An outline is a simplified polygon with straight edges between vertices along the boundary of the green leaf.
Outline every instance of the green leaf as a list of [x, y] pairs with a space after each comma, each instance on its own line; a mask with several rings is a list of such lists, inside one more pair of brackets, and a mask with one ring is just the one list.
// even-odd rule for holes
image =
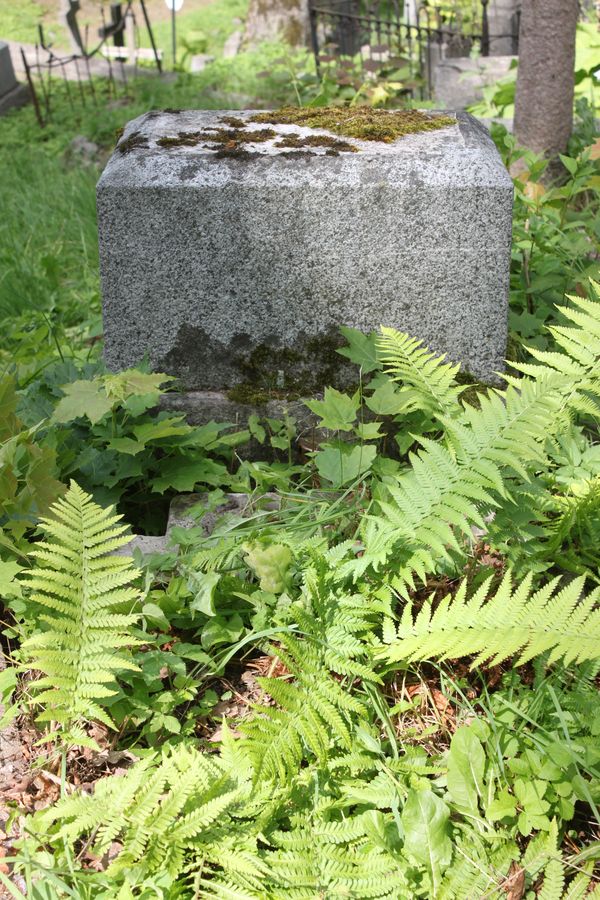
[[116, 452], [134, 456], [136, 455], [145, 449], [145, 444], [128, 437], [120, 437], [111, 439], [107, 445], [108, 449], [115, 450]]
[[243, 623], [241, 618], [237, 613], [228, 618], [220, 616], [210, 619], [202, 631], [201, 640], [202, 646], [207, 650], [218, 644], [231, 644], [240, 638], [244, 631]]
[[407, 406], [406, 397], [400, 392], [392, 381], [389, 380], [375, 389], [372, 395], [366, 398], [365, 402], [368, 408], [372, 410], [376, 415], [395, 415], [404, 411]]
[[515, 817], [517, 804], [515, 798], [506, 789], [502, 789], [488, 806], [486, 812], [486, 817], [492, 821], [499, 821], [506, 818], [511, 818]]
[[408, 856], [416, 863], [426, 867], [431, 880], [431, 897], [437, 896], [442, 872], [449, 866], [452, 858], [452, 845], [449, 835], [449, 809], [445, 802], [429, 789], [420, 790], [410, 789], [401, 817], [405, 834], [404, 849]]
[[216, 616], [217, 612], [214, 603], [215, 591], [221, 577], [219, 573], [213, 572], [206, 573], [199, 571], [191, 574], [190, 578], [187, 585], [194, 595], [194, 599], [190, 602], [190, 608], [203, 614], [209, 617]]
[[471, 728], [467, 726], [461, 726], [455, 733], [451, 741], [448, 764], [447, 786], [452, 799], [460, 809], [477, 814], [479, 798], [483, 796], [483, 781], [485, 765], [485, 753], [481, 743]]
[[246, 552], [245, 561], [260, 580], [260, 589], [273, 594], [280, 594], [288, 587], [290, 566], [293, 558], [291, 550], [287, 546], [279, 544], [272, 544], [266, 546], [257, 543], [243, 545]]
[[189, 434], [192, 430], [188, 424], [180, 417], [174, 417], [161, 420], [144, 423], [133, 428], [133, 432], [138, 441], [144, 444], [150, 441], [158, 440], [166, 437]]
[[16, 577], [24, 568], [14, 561], [0, 561], [0, 599], [13, 597], [18, 598], [22, 596], [21, 587]]
[[150, 394], [162, 395], [161, 385], [175, 379], [163, 373], [145, 373], [135, 369], [131, 369], [115, 374], [104, 375], [104, 383], [106, 391], [109, 397], [123, 401], [133, 396], [146, 396]]
[[342, 393], [333, 388], [325, 388], [324, 400], [316, 400], [304, 401], [306, 406], [322, 419], [320, 426], [335, 431], [341, 430], [346, 431], [352, 430], [360, 403], [360, 396], [357, 391], [351, 398], [348, 394]]
[[377, 455], [377, 448], [373, 445], [341, 445], [329, 446], [317, 452], [314, 457], [315, 463], [320, 476], [330, 482], [335, 487], [341, 487], [353, 482], [369, 470]]
[[380, 429], [382, 424], [378, 422], [367, 422], [365, 423], [361, 423], [356, 426], [356, 432], [360, 440], [375, 440], [383, 436]]
[[348, 342], [348, 346], [338, 349], [335, 351], [360, 367], [363, 374], [367, 374], [379, 368], [380, 364], [377, 354], [377, 333], [373, 332], [369, 334], [365, 334], [355, 329], [345, 326], [341, 326], [340, 330]]
[[192, 461], [185, 457], [177, 456], [161, 462], [160, 475], [152, 481], [152, 489], [161, 494], [170, 487], [182, 492], [192, 492], [197, 484], [210, 484], [216, 486], [227, 482], [228, 478], [227, 468], [222, 464], [209, 459], [203, 459]]
[[150, 620], [164, 630], [168, 631], [170, 627], [170, 624], [163, 611], [156, 603], [149, 602], [144, 604], [141, 611], [142, 615]]
[[105, 417], [111, 411], [114, 401], [106, 395], [105, 389], [99, 381], [81, 380], [63, 386], [62, 389], [65, 395], [58, 403], [50, 421], [61, 423], [66, 423], [78, 418], [87, 417], [91, 423], [95, 424]]
[[562, 154], [559, 154], [560, 160], [571, 175], [575, 175], [577, 170], [578, 166], [577, 160]]

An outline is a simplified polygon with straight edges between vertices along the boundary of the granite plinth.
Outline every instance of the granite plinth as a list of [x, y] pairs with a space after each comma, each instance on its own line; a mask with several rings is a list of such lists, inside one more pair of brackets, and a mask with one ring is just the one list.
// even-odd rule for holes
[[[224, 115], [246, 121], [246, 132], [266, 127], [250, 122], [251, 112], [151, 112], [129, 123], [97, 186], [106, 361], [113, 371], [134, 365], [147, 355], [153, 367], [177, 376], [188, 390], [222, 391], [242, 382], [309, 393], [349, 379], [343, 358], [335, 353], [341, 324], [371, 332], [383, 323], [418, 336], [483, 380], [502, 369], [506, 343], [513, 184], [486, 130], [466, 113], [456, 113], [455, 123], [439, 130], [410, 134], [390, 143], [350, 139], [357, 151], [330, 155], [325, 148], [285, 151], [275, 146], [284, 135], [306, 136], [328, 132], [291, 125], [273, 125], [277, 137], [258, 143], [247, 142], [240, 157], [222, 157], [206, 139], [192, 146], [177, 143], [178, 136], [224, 128]], [[176, 139], [165, 147], [158, 142], [166, 138]]]

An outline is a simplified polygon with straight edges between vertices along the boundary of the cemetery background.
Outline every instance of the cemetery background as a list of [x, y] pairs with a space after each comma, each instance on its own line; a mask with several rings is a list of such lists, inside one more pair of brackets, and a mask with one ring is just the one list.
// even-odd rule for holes
[[[201, 72], [168, 82], [145, 78], [99, 106], [73, 109], [60, 93], [47, 128], [40, 131], [30, 106], [0, 120], [0, 308], [2, 312], [0, 406], [0, 587], [5, 604], [3, 646], [8, 666], [0, 675], [5, 714], [2, 722], [4, 863], [13, 890], [36, 896], [36, 880], [58, 897], [197, 896], [369, 896], [583, 896], [597, 888], [598, 793], [597, 696], [598, 453], [596, 429], [599, 301], [589, 278], [598, 278], [598, 146], [589, 84], [594, 52], [584, 73], [563, 184], [543, 184], [544, 164], [529, 154], [515, 184], [508, 359], [523, 366], [514, 392], [497, 394], [392, 337], [378, 350], [375, 339], [347, 330], [345, 357], [354, 366], [355, 384], [303, 404], [270, 388], [248, 421], [190, 426], [177, 417], [178, 387], [145, 371], [110, 374], [103, 368], [94, 190], [113, 145], [115, 130], [147, 109], [274, 107], [324, 96], [335, 103], [354, 92], [316, 79], [309, 54], [270, 44], [223, 61], [218, 50], [245, 11], [217, 3], [205, 7], [218, 25], [202, 51], [218, 58]], [[96, 612], [87, 614], [76, 646], [41, 618], [48, 585], [29, 586], [41, 518], [72, 479], [104, 507], [115, 502], [143, 548], [161, 551], [130, 575], [134, 593], [118, 599], [93, 586], [116, 613], [135, 616], [102, 633]], [[103, 697], [104, 674], [88, 669], [91, 692], [77, 691], [77, 671], [101, 639], [117, 694]], [[487, 617], [459, 607], [461, 581], [472, 595], [490, 577]], [[457, 619], [435, 626], [416, 611], [437, 608], [443, 595], [452, 597]], [[43, 629], [76, 663], [62, 668], [34, 642]], [[35, 671], [71, 686], [68, 696], [38, 696]], [[535, 591], [564, 575], [572, 587], [549, 604]], [[53, 736], [50, 748], [34, 746], [45, 723], [34, 724], [34, 711], [48, 710]], [[492, 133], [507, 165], [519, 156], [509, 135], [499, 126]], [[72, 488], [62, 519], [70, 528], [86, 501]], [[74, 533], [48, 535], [63, 546], [59, 571], [67, 571]], [[60, 600], [75, 618], [82, 607], [77, 588]], [[68, 798], [95, 786], [97, 797], [78, 808]], [[508, 570], [523, 588], [509, 603]], [[580, 35], [593, 50], [593, 22]], [[571, 321], [576, 333], [548, 331]], [[124, 776], [132, 799], [122, 806]], [[360, 99], [375, 99], [369, 82]], [[168, 528], [174, 544], [157, 539]]]

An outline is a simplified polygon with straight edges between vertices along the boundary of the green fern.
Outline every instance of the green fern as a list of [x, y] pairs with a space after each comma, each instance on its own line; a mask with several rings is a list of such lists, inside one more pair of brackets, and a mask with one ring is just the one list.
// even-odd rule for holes
[[548, 328], [556, 344], [563, 352], [550, 352], [529, 348], [529, 352], [540, 364], [513, 364], [514, 368], [535, 380], [552, 370], [563, 378], [562, 390], [565, 408], [596, 417], [600, 410], [598, 403], [600, 396], [600, 284], [591, 280], [590, 285], [592, 299], [582, 298], [578, 296], [568, 296], [569, 306], [558, 307], [563, 316], [573, 324], [567, 326], [557, 325]]
[[467, 598], [467, 581], [463, 581], [455, 596], [448, 595], [434, 608], [427, 603], [416, 613], [411, 603], [406, 605], [398, 630], [397, 641], [379, 654], [393, 661], [455, 658], [474, 655], [473, 667], [487, 660], [493, 665], [515, 655], [519, 665], [545, 653], [550, 663], [563, 659], [566, 664], [600, 659], [600, 592], [597, 588], [587, 596], [582, 596], [584, 578], [576, 578], [559, 591], [559, 577], [532, 593], [532, 575], [513, 589], [511, 573], [508, 573], [492, 596], [491, 590], [492, 578], [488, 579], [471, 598]]
[[31, 683], [36, 703], [44, 707], [37, 719], [42, 722], [55, 721], [80, 742], [85, 739], [80, 726], [85, 720], [96, 719], [114, 728], [110, 717], [101, 704], [116, 693], [116, 676], [123, 670], [138, 670], [130, 657], [129, 649], [138, 643], [130, 631], [139, 618], [133, 611], [139, 599], [139, 591], [129, 585], [138, 575], [128, 557], [108, 555], [128, 541], [125, 525], [120, 524], [120, 517], [98, 505], [73, 482], [67, 494], [51, 507], [51, 516], [40, 521], [47, 539], [36, 544], [31, 554], [37, 561], [32, 571], [22, 576], [30, 592], [30, 599], [42, 609], [37, 618], [38, 630], [22, 645], [24, 665], [43, 673], [43, 677]]
[[555, 337], [563, 352], [543, 357], [543, 365], [522, 365], [525, 377], [518, 379], [506, 375], [507, 391], [493, 391], [481, 396], [479, 409], [464, 403], [459, 415], [439, 415], [445, 430], [445, 443], [421, 438], [422, 449], [411, 457], [411, 468], [399, 475], [396, 484], [386, 482], [390, 500], [379, 501], [380, 515], [371, 515], [363, 529], [363, 556], [345, 563], [340, 573], [357, 578], [369, 570], [391, 565], [396, 573], [392, 586], [404, 595], [415, 586], [415, 576], [425, 582], [427, 575], [443, 566], [455, 572], [468, 553], [472, 527], [485, 528], [484, 516], [495, 508], [503, 509], [511, 504], [511, 485], [527, 483], [534, 471], [549, 468], [548, 440], [568, 426], [568, 417], [574, 413], [597, 414], [600, 394], [600, 303], [571, 298], [572, 306], [562, 311], [575, 323], [572, 328], [557, 327]]
[[351, 723], [353, 717], [366, 717], [365, 704], [331, 676], [323, 666], [321, 648], [308, 640], [301, 641], [290, 635], [284, 635], [282, 648], [273, 649], [293, 677], [293, 683], [280, 678], [259, 678], [259, 683], [278, 705], [255, 707], [255, 716], [241, 726], [255, 769], [255, 778], [277, 781], [283, 784], [289, 781], [297, 772], [303, 759], [310, 754], [324, 762], [334, 746], [350, 749], [352, 745]]
[[[139, 762], [124, 776], [99, 780], [93, 795], [78, 794], [60, 801], [39, 817], [40, 833], [54, 822], [60, 821], [62, 838], [72, 841], [88, 836], [92, 852], [101, 857], [117, 841], [121, 850], [107, 870], [109, 875], [117, 876], [132, 871], [145, 878], [164, 871], [176, 879], [188, 866], [188, 854], [202, 853], [207, 865], [220, 865], [220, 859], [233, 851], [233, 846], [227, 846], [227, 835], [233, 830], [230, 814], [242, 801], [247, 789], [243, 773], [234, 777], [220, 758], [180, 745], [157, 758], [148, 758]], [[240, 852], [244, 850], [241, 828], [237, 835]], [[258, 878], [261, 874], [260, 864], [254, 863], [252, 870]]]
[[457, 385], [455, 378], [461, 366], [444, 362], [446, 355], [437, 355], [431, 351], [419, 340], [389, 327], [382, 326], [380, 335], [377, 342], [379, 356], [388, 374], [413, 390], [416, 395], [415, 405], [424, 412], [439, 417], [450, 417], [462, 412], [458, 399], [464, 388]]
[[536, 382], [524, 382], [520, 391], [510, 386], [504, 395], [493, 393], [481, 397], [481, 409], [465, 406], [461, 418], [446, 422], [448, 445], [421, 438], [423, 449], [411, 457], [411, 468], [400, 476], [395, 484], [386, 484], [391, 499], [378, 502], [383, 515], [370, 517], [364, 532], [365, 551], [363, 556], [342, 566], [341, 574], [357, 577], [371, 567], [377, 570], [392, 558], [396, 575], [391, 585], [402, 593], [415, 586], [414, 575], [423, 580], [442, 563], [453, 567], [458, 559], [464, 559], [472, 537], [472, 525], [485, 529], [484, 515], [502, 502], [510, 502], [509, 476], [527, 479], [530, 470], [543, 464], [546, 458], [542, 447], [553, 428], [560, 409], [560, 375], [551, 375]]

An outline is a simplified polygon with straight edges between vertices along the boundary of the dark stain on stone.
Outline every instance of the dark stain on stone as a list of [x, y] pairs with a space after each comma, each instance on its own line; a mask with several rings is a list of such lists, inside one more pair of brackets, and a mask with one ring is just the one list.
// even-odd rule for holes
[[244, 402], [265, 402], [269, 399], [280, 398], [290, 399], [312, 395], [328, 386], [345, 387], [356, 379], [355, 369], [335, 351], [345, 343], [341, 335], [336, 329], [315, 335], [300, 334], [294, 337], [293, 347], [283, 345], [279, 334], [268, 335], [257, 345], [247, 333], [237, 333], [226, 343], [211, 337], [200, 327], [184, 323], [180, 328], [173, 348], [157, 363], [157, 369], [178, 377], [188, 389], [228, 390], [231, 398]]

